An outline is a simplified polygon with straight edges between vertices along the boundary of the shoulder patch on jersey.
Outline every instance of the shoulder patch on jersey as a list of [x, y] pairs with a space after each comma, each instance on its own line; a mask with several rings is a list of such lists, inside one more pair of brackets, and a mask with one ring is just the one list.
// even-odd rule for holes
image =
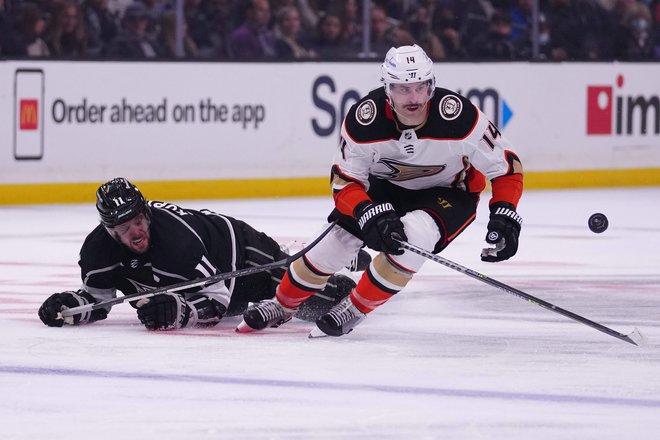
[[453, 95], [446, 95], [440, 100], [439, 107], [439, 111], [442, 118], [446, 120], [454, 120], [461, 114], [462, 110], [462, 102], [457, 96]]
[[346, 141], [361, 144], [381, 141], [386, 140], [397, 139], [401, 136], [397, 130], [393, 120], [387, 114], [387, 98], [383, 87], [379, 87], [360, 99], [357, 103], [353, 104], [347, 113], [342, 126], [342, 133], [345, 137]]
[[358, 123], [364, 126], [371, 124], [375, 119], [377, 114], [377, 110], [375, 102], [371, 99], [368, 99], [358, 106], [355, 113]]

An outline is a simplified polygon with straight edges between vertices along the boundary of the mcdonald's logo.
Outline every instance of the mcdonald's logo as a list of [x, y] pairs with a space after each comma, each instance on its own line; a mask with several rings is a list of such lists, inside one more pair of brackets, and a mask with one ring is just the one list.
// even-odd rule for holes
[[38, 101], [34, 99], [20, 99], [20, 124], [19, 126], [20, 130], [38, 130]]
[[44, 129], [46, 124], [44, 120], [44, 92], [45, 88], [44, 73], [43, 69], [20, 69], [15, 70], [14, 83], [14, 106], [13, 110], [14, 160], [42, 160], [44, 152]]

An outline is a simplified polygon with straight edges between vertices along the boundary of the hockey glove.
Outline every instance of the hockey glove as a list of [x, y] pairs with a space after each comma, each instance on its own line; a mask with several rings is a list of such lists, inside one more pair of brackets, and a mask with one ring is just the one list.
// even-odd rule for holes
[[505, 202], [495, 202], [490, 207], [490, 220], [487, 226], [488, 231], [486, 237], [486, 243], [496, 246], [493, 248], [486, 248], [482, 250], [481, 256], [481, 260], [487, 262], [497, 262], [506, 260], [515, 255], [517, 251], [520, 231], [521, 230], [522, 218], [517, 214], [513, 205]]
[[55, 327], [61, 327], [65, 324], [72, 325], [78, 325], [105, 319], [108, 313], [106, 309], [99, 309], [78, 314], [64, 318], [61, 314], [62, 310], [94, 303], [95, 299], [87, 292], [80, 290], [78, 291], [68, 291], [51, 295], [39, 308], [38, 315], [42, 322], [48, 326]]
[[192, 310], [182, 295], [178, 294], [164, 293], [149, 298], [143, 299], [137, 302], [137, 314], [140, 321], [148, 330], [167, 330], [183, 328], [188, 324]]
[[379, 204], [365, 201], [359, 204], [355, 209], [354, 215], [362, 232], [364, 243], [371, 249], [384, 252], [395, 255], [400, 255], [404, 253], [397, 240], [407, 241], [403, 224], [393, 208], [392, 204], [388, 202]]

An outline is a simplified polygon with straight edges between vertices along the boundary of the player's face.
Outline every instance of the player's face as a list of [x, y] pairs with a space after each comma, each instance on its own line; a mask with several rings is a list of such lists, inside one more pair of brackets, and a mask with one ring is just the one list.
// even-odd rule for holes
[[390, 96], [392, 104], [397, 115], [405, 121], [406, 120], [416, 123], [421, 123], [426, 116], [426, 107], [430, 94], [430, 81], [410, 84], [392, 84], [390, 87]]
[[150, 235], [149, 226], [150, 222], [146, 215], [142, 213], [132, 219], [117, 226], [111, 229], [112, 232], [119, 241], [133, 252], [139, 254], [143, 254], [149, 249], [150, 239]]

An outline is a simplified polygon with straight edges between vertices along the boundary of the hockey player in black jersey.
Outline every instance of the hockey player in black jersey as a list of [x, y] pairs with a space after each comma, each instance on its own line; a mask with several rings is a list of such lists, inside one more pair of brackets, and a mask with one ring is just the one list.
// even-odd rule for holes
[[309, 252], [292, 263], [277, 290], [275, 299], [262, 301], [246, 311], [237, 330], [244, 332], [278, 325], [296, 312], [302, 303], [321, 289], [328, 278], [335, 273], [365, 245], [379, 253], [371, 263], [350, 295], [316, 321], [317, 327], [309, 336], [340, 336], [349, 332], [371, 312], [403, 289], [425, 262], [425, 258], [400, 248], [399, 239], [432, 252], [442, 252], [475, 218], [479, 199], [488, 179], [491, 183], [490, 218], [487, 226], [486, 241], [491, 246], [482, 250], [481, 259], [488, 262], [502, 261], [516, 255], [522, 220], [516, 210], [523, 188], [522, 165], [510, 144], [480, 110], [466, 98], [449, 90], [436, 87], [432, 61], [418, 45], [390, 48], [381, 67], [383, 87], [374, 90], [350, 108], [342, 125], [340, 142], [331, 171], [332, 186], [335, 208], [328, 220], [339, 219], [338, 225]]
[[[41, 320], [48, 326], [60, 327], [66, 324], [79, 325], [105, 319], [110, 309], [103, 308], [63, 318], [60, 312], [65, 308], [72, 308], [116, 297], [117, 290], [126, 295], [248, 267], [262, 265], [287, 258], [276, 241], [242, 221], [207, 210], [191, 210], [169, 203], [145, 200], [138, 188], [123, 178], [116, 178], [104, 184], [98, 189], [96, 206], [101, 222], [86, 238], [80, 252], [82, 287], [78, 290], [53, 294], [41, 306], [38, 313]], [[214, 326], [224, 316], [241, 314], [249, 303], [271, 298], [286, 269], [280, 268], [225, 281], [179, 293], [165, 293], [135, 302], [138, 317], [148, 330], [167, 330], [195, 326]], [[312, 321], [346, 296], [355, 284], [349, 277], [340, 275], [330, 279], [322, 295], [310, 298], [300, 310], [298, 317]]]

